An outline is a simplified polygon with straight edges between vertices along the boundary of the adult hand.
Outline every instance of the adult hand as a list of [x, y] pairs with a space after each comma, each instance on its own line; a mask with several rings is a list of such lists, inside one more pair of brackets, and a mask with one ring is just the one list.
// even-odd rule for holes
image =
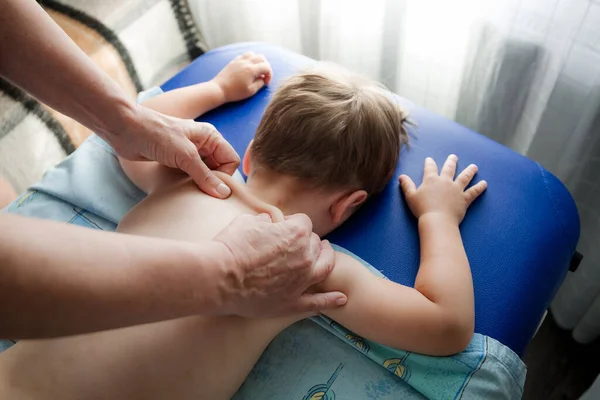
[[125, 121], [123, 133], [116, 135], [106, 134], [108, 140], [115, 150], [121, 157], [131, 160], [152, 160], [169, 167], [181, 169], [191, 177], [203, 192], [222, 199], [228, 197], [232, 191], [211, 170], [218, 170], [232, 175], [240, 163], [240, 158], [233, 148], [211, 124], [176, 118], [162, 114], [138, 104], [134, 110], [132, 117], [129, 121]]
[[322, 281], [329, 276], [334, 267], [334, 252], [328, 241], [321, 241], [317, 235], [312, 232], [312, 223], [305, 214], [296, 214], [279, 223], [272, 223], [267, 213], [258, 216], [242, 215], [233, 220], [231, 224], [213, 239], [223, 244], [225, 251], [225, 258], [231, 260], [226, 264], [234, 266], [228, 273], [228, 279], [221, 285], [222, 303], [219, 313], [240, 315], [246, 317], [268, 317], [318, 311], [337, 307], [346, 303], [347, 297], [342, 292], [316, 293], [305, 293], [309, 287]]
[[[0, 76], [19, 86], [53, 108], [78, 121], [108, 141], [122, 157], [132, 160], [153, 160], [170, 167], [178, 168], [188, 173], [203, 191], [216, 197], [227, 197], [231, 190], [209, 171], [216, 168], [231, 174], [239, 164], [239, 158], [233, 149], [211, 125], [169, 117], [133, 103], [119, 86], [98, 68], [72, 41], [35, 1], [10, 0], [0, 2]], [[34, 25], [36, 31], [26, 35], [20, 33]]]

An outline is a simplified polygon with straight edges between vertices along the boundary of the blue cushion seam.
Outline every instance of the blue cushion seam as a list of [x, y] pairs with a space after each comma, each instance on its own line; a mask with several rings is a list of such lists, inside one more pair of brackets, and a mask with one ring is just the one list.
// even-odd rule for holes
[[573, 254], [575, 250], [572, 247], [570, 243], [569, 236], [567, 233], [566, 225], [564, 221], [556, 203], [555, 198], [551, 193], [549, 187], [549, 183], [547, 177], [547, 173], [543, 167], [538, 163], [536, 161], [536, 164], [540, 170], [541, 175], [548, 198], [549, 198], [558, 220], [567, 243], [570, 253]]

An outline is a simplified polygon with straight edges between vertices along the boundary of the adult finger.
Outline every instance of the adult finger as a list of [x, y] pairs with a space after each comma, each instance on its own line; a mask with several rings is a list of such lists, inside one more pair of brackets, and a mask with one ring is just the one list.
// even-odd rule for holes
[[219, 166], [219, 165], [214, 159], [211, 154], [210, 156], [206, 157], [202, 157], [202, 160], [209, 169], [213, 170], [217, 170]]
[[208, 168], [214, 171], [219, 171], [231, 176], [235, 173], [240, 163], [239, 161], [229, 163], [221, 164], [216, 161], [212, 155], [211, 156], [202, 158], [203, 161]]
[[225, 140], [221, 139], [217, 144], [212, 155], [213, 159], [219, 164], [218, 170], [232, 175], [240, 165], [240, 157], [230, 144]]
[[341, 292], [333, 292], [309, 294], [308, 293], [301, 295], [299, 299], [292, 306], [290, 311], [296, 313], [315, 312], [319, 312], [323, 310], [332, 309], [339, 307], [347, 303], [347, 296]]
[[313, 269], [313, 273], [311, 278], [309, 281], [309, 287], [319, 283], [326, 279], [330, 275], [333, 270], [335, 266], [335, 253], [328, 240], [323, 240], [320, 244], [320, 252]]
[[487, 186], [487, 182], [485, 181], [480, 181], [466, 191], [465, 190], [465, 195], [468, 205], [470, 205], [486, 190]]
[[240, 165], [240, 157], [231, 145], [231, 144], [221, 137], [216, 140], [212, 148], [212, 154], [209, 156], [219, 165], [216, 169], [225, 173], [232, 175]]
[[438, 174], [438, 168], [436, 163], [431, 157], [427, 157], [425, 160], [424, 165], [424, 179], [435, 175], [436, 177]]
[[224, 164], [220, 164], [216, 169], [217, 170], [225, 173], [229, 175], [233, 175], [236, 171], [239, 166], [240, 162], [238, 161], [236, 162], [228, 163]]
[[272, 220], [271, 216], [267, 213], [262, 213], [258, 215], [257, 214], [256, 218], [261, 221], [268, 222], [272, 222]]
[[447, 178], [453, 179], [456, 172], [456, 169], [458, 158], [456, 155], [452, 154], [450, 155], [449, 155], [444, 164], [441, 171], [440, 176], [449, 177]]
[[240, 157], [228, 141], [227, 142], [212, 124], [204, 123], [195, 123], [194, 121], [191, 132], [187, 135], [196, 146], [198, 153], [207, 160], [210, 160], [212, 166], [221, 171], [232, 175], [240, 164]]
[[246, 52], [240, 57], [243, 59], [249, 59], [253, 57], [255, 55], [254, 52], [250, 51]]
[[268, 213], [262, 213], [257, 215], [247, 214], [242, 214], [235, 217], [232, 221], [230, 225], [234, 225], [233, 224], [245, 227], [252, 225], [252, 224], [263, 223], [267, 222], [268, 223], [272, 222], [271, 217]]
[[401, 189], [405, 196], [409, 196], [413, 195], [416, 191], [417, 189], [415, 184], [409, 176], [405, 175], [401, 175], [399, 178], [400, 185]]
[[456, 181], [463, 189], [467, 187], [470, 182], [471, 182], [478, 170], [478, 168], [475, 164], [471, 164], [465, 168], [458, 176], [456, 179]]
[[320, 256], [322, 249], [321, 241], [320, 237], [316, 234], [315, 233], [311, 233], [309, 242], [311, 257], [312, 260], [318, 260]]
[[183, 160], [178, 163], [178, 168], [187, 173], [194, 181], [202, 191], [216, 198], [227, 198], [231, 193], [231, 189], [216, 176], [203, 162], [199, 154], [196, 153], [195, 156], [190, 154], [185, 155]]
[[297, 213], [299, 214], [294, 214], [289, 216], [285, 216], [285, 220], [284, 224], [289, 225], [287, 226], [293, 225], [307, 231], [308, 232], [312, 232], [313, 227], [311, 219], [305, 214]]

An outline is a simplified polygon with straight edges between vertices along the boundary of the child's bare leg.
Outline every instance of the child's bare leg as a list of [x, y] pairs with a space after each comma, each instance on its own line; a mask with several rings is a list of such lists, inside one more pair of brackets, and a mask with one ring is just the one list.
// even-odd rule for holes
[[300, 318], [254, 320], [235, 317], [191, 317], [182, 319], [100, 333], [58, 339], [21, 342], [0, 355], [0, 398], [73, 399], [153, 399], [175, 398], [180, 399], [228, 399], [235, 393], [263, 351], [276, 334]]

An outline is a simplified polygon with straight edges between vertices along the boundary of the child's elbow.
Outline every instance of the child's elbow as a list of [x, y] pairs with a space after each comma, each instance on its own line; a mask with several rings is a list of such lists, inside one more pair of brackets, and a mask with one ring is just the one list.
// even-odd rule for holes
[[474, 333], [473, 328], [469, 329], [462, 327], [453, 332], [451, 342], [448, 347], [448, 354], [446, 355], [451, 355], [459, 353], [463, 351], [467, 348], [471, 341]]
[[442, 328], [439, 333], [438, 349], [434, 355], [439, 356], [450, 356], [464, 351], [468, 346], [471, 341], [474, 331], [474, 323], [473, 319], [465, 318], [446, 318], [446, 320], [441, 323]]

